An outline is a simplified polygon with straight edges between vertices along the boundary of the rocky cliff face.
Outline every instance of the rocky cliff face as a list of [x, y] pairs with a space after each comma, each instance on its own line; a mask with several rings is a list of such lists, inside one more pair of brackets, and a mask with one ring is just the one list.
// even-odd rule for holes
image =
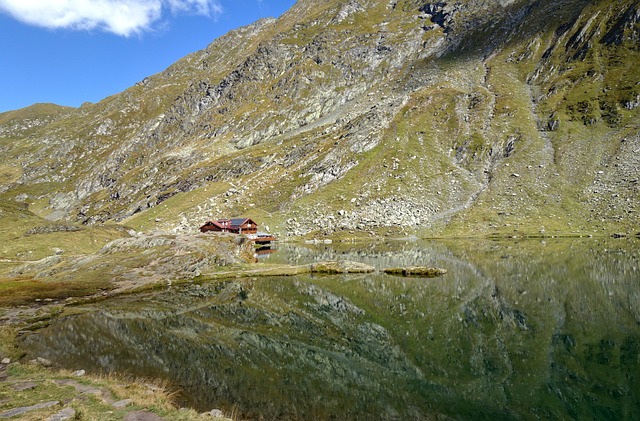
[[0, 147], [5, 158], [0, 166], [2, 199], [26, 202], [32, 211], [46, 218], [92, 224], [110, 221], [123, 222], [138, 229], [161, 228], [192, 231], [205, 218], [243, 214], [258, 218], [280, 235], [330, 234], [361, 231], [471, 234], [500, 233], [586, 233], [637, 229], [638, 175], [640, 80], [638, 44], [640, 3], [636, 1], [564, 1], [503, 0], [499, 1], [329, 0], [318, 3], [302, 0], [278, 20], [267, 19], [231, 32], [165, 70], [102, 102], [48, 115], [21, 110], [0, 115]]

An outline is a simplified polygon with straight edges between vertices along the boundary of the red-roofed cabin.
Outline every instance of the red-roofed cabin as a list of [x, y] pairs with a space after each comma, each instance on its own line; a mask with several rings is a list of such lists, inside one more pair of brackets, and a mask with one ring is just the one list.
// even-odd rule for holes
[[234, 218], [230, 219], [221, 219], [214, 221], [207, 221], [199, 230], [204, 233], [209, 231], [220, 232], [228, 232], [238, 234], [257, 234], [258, 230], [257, 224], [251, 218]]

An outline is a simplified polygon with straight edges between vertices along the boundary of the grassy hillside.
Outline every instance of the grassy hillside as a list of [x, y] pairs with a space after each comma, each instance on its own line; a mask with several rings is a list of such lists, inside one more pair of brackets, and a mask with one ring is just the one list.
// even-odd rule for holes
[[[524, 0], [493, 4], [472, 0], [453, 5], [403, 0], [391, 3], [375, 1], [357, 3], [337, 0], [314, 4], [302, 0], [278, 20], [264, 20], [233, 32], [122, 93], [72, 111], [43, 106], [0, 115], [4, 160], [0, 168], [0, 199], [8, 203], [24, 203], [33, 214], [50, 220], [89, 225], [116, 222], [144, 231], [159, 229], [191, 233], [207, 218], [242, 215], [253, 217], [281, 236], [359, 236], [374, 233], [397, 235], [587, 235], [638, 230], [638, 121], [639, 91], [637, 2], [566, 0], [549, 4]], [[48, 116], [47, 123], [18, 131], [16, 121], [29, 122], [34, 113]]]

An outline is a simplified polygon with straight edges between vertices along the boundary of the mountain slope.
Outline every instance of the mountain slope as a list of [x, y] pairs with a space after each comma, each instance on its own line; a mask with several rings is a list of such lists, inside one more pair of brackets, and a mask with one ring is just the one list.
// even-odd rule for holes
[[61, 115], [24, 135], [0, 121], [6, 160], [2, 168], [20, 168], [19, 175], [2, 177], [3, 200], [27, 201], [31, 211], [45, 218], [94, 224], [114, 220], [142, 230], [154, 228], [194, 230], [205, 218], [240, 215], [254, 216], [280, 235], [351, 235], [360, 232], [473, 235], [494, 234], [583, 233], [637, 230], [638, 220], [639, 119], [640, 95], [638, 1], [560, 1], [504, 0], [500, 1], [332, 0], [317, 2], [302, 0], [278, 20], [268, 19], [237, 30], [122, 93]]

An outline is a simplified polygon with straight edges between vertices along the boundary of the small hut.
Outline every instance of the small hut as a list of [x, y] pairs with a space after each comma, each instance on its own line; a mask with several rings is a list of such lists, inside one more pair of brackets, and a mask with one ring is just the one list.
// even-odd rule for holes
[[208, 221], [199, 229], [202, 233], [211, 231], [216, 232], [226, 232], [230, 233], [250, 235], [258, 233], [258, 226], [251, 218], [233, 218], [229, 219], [221, 219]]

